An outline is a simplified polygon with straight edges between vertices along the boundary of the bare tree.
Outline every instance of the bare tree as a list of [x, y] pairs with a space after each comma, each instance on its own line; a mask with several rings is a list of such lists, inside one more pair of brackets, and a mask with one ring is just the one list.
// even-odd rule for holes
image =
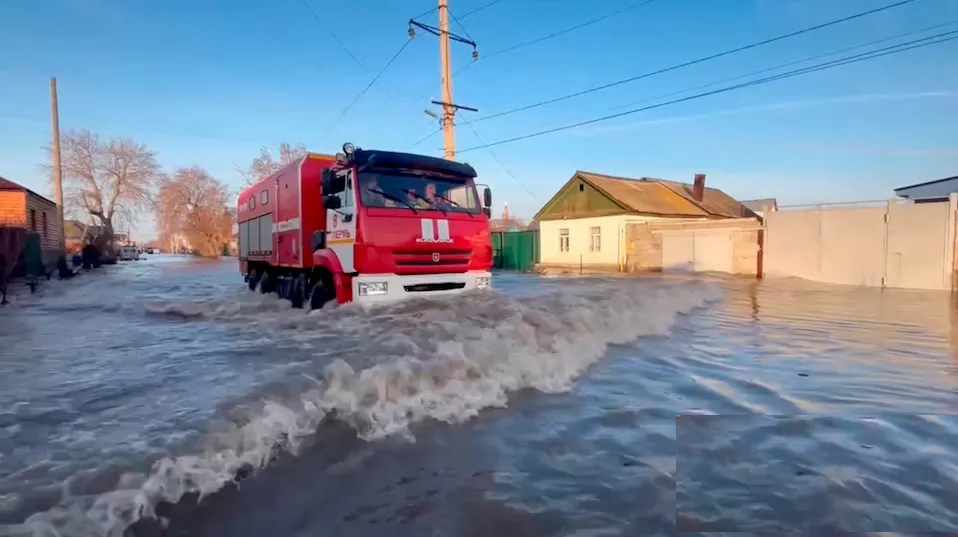
[[201, 256], [216, 256], [222, 253], [225, 245], [231, 241], [233, 217], [229, 209], [231, 198], [228, 186], [213, 177], [203, 168], [196, 166], [189, 168], [180, 168], [162, 182], [157, 193], [155, 211], [158, 228], [165, 237], [182, 233]]
[[106, 247], [111, 248], [115, 225], [120, 224], [131, 225], [142, 212], [150, 207], [154, 188], [162, 173], [153, 151], [129, 138], [115, 138], [105, 141], [88, 129], [66, 132], [61, 139], [62, 165], [64, 205], [67, 211], [74, 214], [86, 214], [94, 217], [102, 228]]
[[267, 147], [261, 147], [259, 155], [253, 159], [250, 165], [245, 169], [235, 166], [233, 167], [243, 178], [247, 186], [252, 184], [268, 176], [278, 170], [283, 166], [305, 156], [308, 152], [307, 148], [302, 144], [294, 146], [288, 142], [284, 142], [279, 145], [279, 159], [275, 159], [273, 155]]

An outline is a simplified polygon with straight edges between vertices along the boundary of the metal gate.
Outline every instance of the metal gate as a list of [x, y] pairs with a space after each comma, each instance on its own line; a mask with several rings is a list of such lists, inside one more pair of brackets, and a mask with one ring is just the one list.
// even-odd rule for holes
[[734, 273], [734, 247], [732, 233], [727, 230], [695, 230], [663, 232], [662, 266], [664, 271], [722, 272], [729, 273]]
[[498, 269], [523, 271], [531, 269], [533, 265], [539, 262], [539, 238], [537, 229], [528, 231], [509, 231], [492, 233], [492, 241], [494, 267]]
[[807, 209], [772, 212], [766, 215], [765, 273], [769, 276], [791, 276], [829, 283], [938, 290], [950, 290], [952, 286], [955, 228], [955, 201], [907, 204], [892, 202], [870, 207], [822, 206]]

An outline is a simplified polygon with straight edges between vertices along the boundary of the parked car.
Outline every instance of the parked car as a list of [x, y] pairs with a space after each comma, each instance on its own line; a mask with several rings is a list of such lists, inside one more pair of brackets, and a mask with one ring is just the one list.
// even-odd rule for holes
[[134, 246], [124, 246], [119, 249], [118, 255], [120, 261], [127, 261], [140, 260], [140, 255], [138, 249]]

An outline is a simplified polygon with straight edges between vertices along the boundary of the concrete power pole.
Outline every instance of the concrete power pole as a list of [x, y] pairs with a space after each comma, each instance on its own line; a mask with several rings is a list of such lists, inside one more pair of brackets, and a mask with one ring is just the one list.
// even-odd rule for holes
[[[438, 8], [439, 24], [438, 28], [411, 20], [409, 21], [410, 27], [410, 36], [414, 35], [413, 25], [439, 37], [440, 53], [440, 68], [442, 95], [442, 101], [431, 100], [431, 102], [442, 107], [441, 123], [444, 141], [444, 159], [455, 160], [455, 115], [458, 110], [464, 110], [478, 112], [478, 109], [455, 104], [452, 95], [452, 81], [450, 43], [450, 39], [473, 46], [473, 59], [478, 59], [477, 45], [474, 41], [455, 34], [449, 31], [449, 17], [448, 0], [438, 0]], [[434, 115], [428, 111], [428, 115]]]
[[443, 132], [444, 150], [444, 159], [455, 160], [455, 125], [454, 121], [455, 109], [452, 105], [452, 83], [451, 62], [449, 44], [448, 0], [439, 0], [438, 9], [440, 34], [439, 38], [440, 48], [440, 61], [442, 92], [442, 105], [443, 111], [441, 120]]
[[65, 252], [65, 239], [63, 193], [60, 139], [58, 111], [58, 99], [57, 92], [56, 79], [54, 76], [50, 81], [51, 114], [52, 128], [52, 155], [53, 179], [55, 191], [55, 202], [57, 206], [57, 220], [59, 227], [59, 239], [58, 247], [61, 252]]

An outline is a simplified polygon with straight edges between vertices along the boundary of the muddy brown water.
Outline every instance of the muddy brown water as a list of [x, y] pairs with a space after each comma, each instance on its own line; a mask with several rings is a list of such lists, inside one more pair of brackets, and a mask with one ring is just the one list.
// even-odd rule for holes
[[284, 535], [534, 536], [717, 533], [953, 532], [958, 528], [958, 368], [955, 307], [944, 294], [819, 286], [805, 282], [670, 278], [547, 278], [510, 274], [495, 275], [496, 293], [367, 310], [350, 307], [305, 314], [278, 300], [246, 292], [233, 263], [150, 255], [146, 260], [101, 270], [68, 283], [52, 282], [36, 296], [15, 296], [14, 305], [0, 311], [0, 535], [124, 535], [239, 536]]

